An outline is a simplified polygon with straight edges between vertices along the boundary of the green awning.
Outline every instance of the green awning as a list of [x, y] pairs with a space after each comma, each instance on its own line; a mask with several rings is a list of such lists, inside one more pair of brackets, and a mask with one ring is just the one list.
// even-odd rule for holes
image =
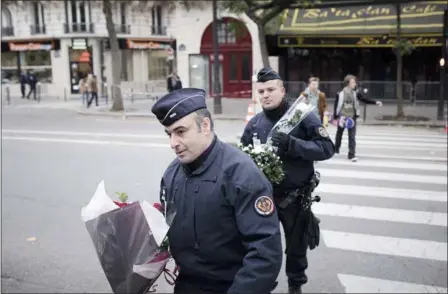
[[[352, 37], [375, 36], [388, 36], [395, 35], [396, 31], [396, 13], [394, 4], [377, 5], [314, 9], [289, 9], [285, 11], [284, 18], [284, 22], [279, 29], [277, 33], [278, 35], [318, 37]], [[401, 6], [402, 34], [416, 37], [429, 36], [442, 36], [443, 28], [443, 18], [444, 10], [448, 8], [447, 1], [427, 1], [402, 4]]]

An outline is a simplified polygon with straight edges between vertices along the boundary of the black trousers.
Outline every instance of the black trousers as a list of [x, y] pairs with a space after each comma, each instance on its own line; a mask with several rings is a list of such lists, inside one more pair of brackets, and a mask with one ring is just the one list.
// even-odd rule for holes
[[304, 235], [309, 215], [301, 209], [300, 203], [296, 202], [291, 204], [290, 204], [284, 209], [277, 206], [279, 218], [282, 224], [284, 230], [286, 242], [286, 274], [288, 278], [288, 285], [291, 287], [300, 287], [308, 281], [305, 271], [308, 267], [307, 254], [308, 244]]
[[26, 94], [26, 88], [25, 84], [22, 83], [20, 86], [22, 97], [23, 98], [25, 98]]
[[30, 89], [28, 94], [27, 97], [29, 99], [32, 92], [33, 94], [34, 101], [35, 100], [37, 100], [36, 93], [36, 86], [34, 85], [30, 85]]
[[96, 92], [91, 92], [91, 97], [89, 101], [88, 99], [87, 106], [87, 108], [88, 106], [89, 108], [92, 103], [94, 98], [95, 100], [96, 106], [98, 106], [98, 93]]
[[[357, 126], [356, 119], [354, 119], [355, 124], [354, 125], [351, 129], [348, 129], [348, 139], [349, 147], [348, 158], [350, 159], [355, 157], [356, 151], [356, 130]], [[335, 139], [335, 147], [337, 152], [339, 152], [341, 144], [343, 133], [345, 128], [338, 126]]]

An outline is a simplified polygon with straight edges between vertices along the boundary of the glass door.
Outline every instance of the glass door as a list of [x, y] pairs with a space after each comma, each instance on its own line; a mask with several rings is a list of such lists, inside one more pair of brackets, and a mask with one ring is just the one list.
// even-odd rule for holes
[[194, 88], [205, 89], [206, 93], [210, 93], [210, 89], [209, 84], [210, 84], [209, 71], [209, 60], [207, 55], [189, 55], [189, 85]]

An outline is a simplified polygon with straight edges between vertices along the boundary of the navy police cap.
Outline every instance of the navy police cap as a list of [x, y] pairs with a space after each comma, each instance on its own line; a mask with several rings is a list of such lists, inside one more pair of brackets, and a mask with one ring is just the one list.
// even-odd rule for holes
[[262, 83], [266, 82], [270, 80], [281, 80], [281, 78], [279, 74], [275, 71], [268, 67], [260, 70], [257, 75], [257, 82], [262, 82]]
[[195, 111], [201, 109], [206, 108], [206, 101], [205, 99], [206, 93], [203, 89], [189, 88], [184, 88], [179, 90], [173, 91], [164, 96], [157, 101], [153, 106], [151, 111], [155, 115], [162, 125], [167, 126], [171, 125], [182, 118]]

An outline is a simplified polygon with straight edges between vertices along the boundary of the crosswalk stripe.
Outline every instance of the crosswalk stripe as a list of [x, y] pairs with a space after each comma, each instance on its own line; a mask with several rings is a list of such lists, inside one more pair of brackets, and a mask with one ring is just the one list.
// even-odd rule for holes
[[447, 157], [439, 157], [433, 156], [435, 157], [427, 156], [418, 156], [400, 155], [396, 155], [380, 153], [359, 153], [358, 152], [357, 157], [362, 158], [377, 158], [381, 159], [402, 160], [410, 160], [431, 161], [438, 161], [446, 163], [448, 159]]
[[323, 193], [333, 194], [352, 195], [358, 197], [370, 197], [393, 198], [400, 199], [419, 200], [426, 201], [447, 202], [448, 198], [446, 191], [445, 192], [431, 191], [409, 189], [391, 188], [379, 187], [361, 186], [353, 185], [331, 184], [323, 182], [319, 184], [319, 185], [316, 189], [316, 194]]
[[[356, 166], [375, 167], [391, 168], [404, 169], [417, 169], [421, 170], [442, 171], [447, 171], [447, 164], [426, 163], [422, 163], [418, 162], [414, 163], [406, 162], [381, 161], [373, 160], [369, 160], [365, 159], [360, 161], [356, 163]], [[349, 161], [345, 158], [333, 158], [329, 160], [322, 163], [322, 166], [327, 165], [344, 165], [353, 167], [353, 163]]]
[[419, 183], [442, 184], [447, 185], [447, 176], [433, 176], [409, 174], [399, 173], [373, 172], [364, 171], [360, 171], [345, 169], [328, 169], [320, 168], [318, 169], [321, 174], [323, 178], [333, 177], [338, 178], [361, 179], [376, 180], [391, 181], [395, 181]]
[[[365, 127], [358, 127], [356, 131], [357, 134], [361, 134], [375, 136], [391, 136], [414, 137], [419, 136], [417, 137], [434, 138], [438, 138], [446, 136], [445, 134], [441, 134], [436, 132], [428, 131], [423, 131], [423, 129], [398, 129], [390, 128], [386, 130], [382, 129]], [[331, 126], [327, 128], [328, 132], [334, 134], [337, 132], [337, 128], [335, 126]], [[344, 135], [348, 134], [347, 130], [344, 130]]]
[[407, 146], [411, 145], [411, 147], [423, 147], [426, 149], [446, 149], [447, 147], [447, 143], [429, 143], [423, 142], [425, 143], [409, 142], [385, 141], [369, 140], [358, 140], [357, 138], [356, 143], [359, 144], [366, 145], [370, 145], [399, 146]]
[[423, 139], [417, 136], [412, 138], [410, 137], [397, 137], [393, 136], [393, 135], [388, 137], [384, 136], [378, 136], [360, 135], [356, 135], [356, 139], [357, 141], [366, 140], [387, 141], [387, 142], [391, 141], [396, 142], [405, 142], [411, 144], [416, 142], [420, 142], [424, 141], [426, 143], [432, 143], [447, 144], [447, 138], [438, 138], [440, 139], [432, 138], [427, 138]]
[[372, 278], [354, 275], [344, 274], [338, 274], [338, 277], [342, 285], [345, 289], [345, 293], [447, 293], [447, 288], [433, 286], [431, 285], [427, 285], [412, 283], [398, 281], [394, 281], [383, 279]]
[[[425, 147], [423, 146], [415, 146], [411, 144], [395, 145], [388, 145], [388, 143], [375, 142], [371, 141], [370, 142], [362, 141], [357, 141], [356, 143], [357, 149], [375, 149], [396, 150], [425, 150], [444, 151], [446, 152], [447, 147], [435, 146], [434, 147], [430, 146]], [[343, 147], [348, 147], [348, 142], [342, 142], [341, 145]]]
[[438, 212], [415, 211], [398, 209], [384, 208], [353, 205], [330, 203], [324, 203], [320, 202], [313, 205], [313, 212], [318, 215], [344, 217], [383, 221], [422, 224], [447, 227], [447, 214]]
[[379, 254], [398, 256], [443, 261], [447, 262], [447, 244], [433, 241], [419, 240], [372, 235], [337, 231], [321, 230], [322, 236], [326, 246], [330, 248], [360, 252]]

